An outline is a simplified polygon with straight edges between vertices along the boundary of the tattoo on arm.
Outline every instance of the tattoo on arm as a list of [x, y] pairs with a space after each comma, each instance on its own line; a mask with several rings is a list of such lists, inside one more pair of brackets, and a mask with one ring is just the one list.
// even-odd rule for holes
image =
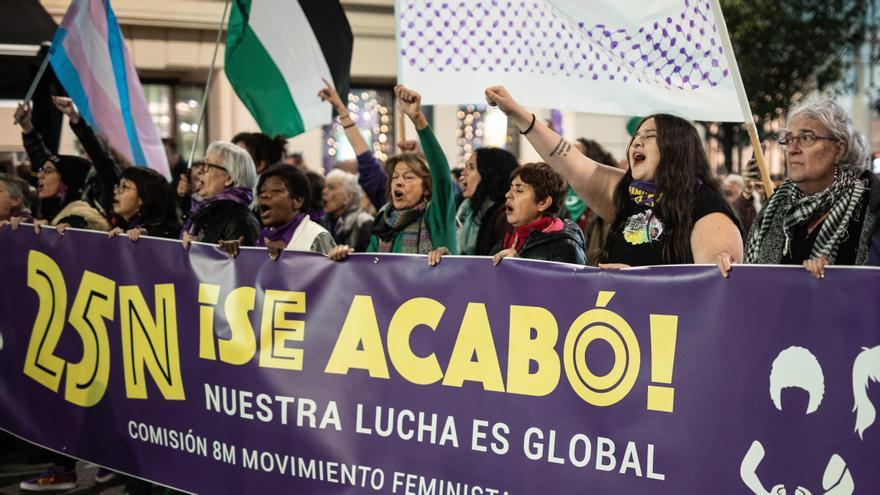
[[571, 145], [562, 137], [554, 149], [550, 152], [549, 156], [552, 157], [559, 155], [560, 156], [566, 156], [571, 149]]
[[570, 143], [566, 142], [559, 154], [560, 157], [564, 157], [567, 156], [570, 151], [572, 147]]

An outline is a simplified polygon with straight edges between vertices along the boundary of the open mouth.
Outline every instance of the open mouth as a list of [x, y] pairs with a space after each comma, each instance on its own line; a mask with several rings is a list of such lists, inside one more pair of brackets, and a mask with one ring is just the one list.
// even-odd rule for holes
[[266, 204], [259, 204], [259, 210], [261, 218], [266, 218], [271, 210], [270, 206]]
[[505, 203], [505, 211], [507, 215], [510, 215], [513, 211], [514, 209], [512, 205], [508, 203]]
[[634, 152], [632, 156], [632, 159], [633, 165], [640, 164], [645, 161], [646, 157], [644, 153], [640, 152]]
[[398, 201], [403, 199], [405, 195], [404, 196], [404, 192], [401, 190], [394, 190], [392, 193], [393, 198]]

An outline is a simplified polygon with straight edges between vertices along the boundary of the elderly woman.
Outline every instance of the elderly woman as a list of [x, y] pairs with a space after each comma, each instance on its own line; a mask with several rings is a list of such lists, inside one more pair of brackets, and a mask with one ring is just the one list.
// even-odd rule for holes
[[257, 180], [255, 166], [251, 157], [245, 150], [231, 143], [223, 141], [215, 141], [209, 145], [202, 166], [199, 171], [199, 188], [196, 192], [203, 201], [195, 204], [183, 227], [182, 238], [185, 250], [191, 241], [218, 243], [222, 241], [239, 241], [240, 245], [255, 246], [260, 228], [259, 222], [249, 206], [253, 200], [253, 191]]
[[[444, 154], [435, 136], [421, 110], [421, 95], [403, 86], [396, 86], [395, 92], [402, 111], [410, 118], [418, 132], [420, 142], [426, 154], [404, 153], [390, 157], [386, 162], [386, 170], [390, 178], [386, 190], [388, 202], [379, 212], [374, 222], [372, 239], [368, 248], [369, 252], [427, 254], [436, 247], [446, 246], [453, 254], [457, 253], [457, 241], [455, 235], [455, 211], [450, 170]], [[350, 246], [342, 244], [329, 253], [332, 260], [341, 260], [355, 250]]]
[[361, 188], [355, 175], [339, 169], [334, 169], [327, 175], [322, 197], [325, 212], [326, 212], [330, 231], [337, 244], [345, 244], [351, 246], [357, 251], [365, 251], [369, 244], [373, 221], [373, 217], [361, 209]]
[[30, 208], [28, 184], [22, 179], [16, 176], [4, 173], [0, 173], [0, 224], [7, 222], [12, 218], [18, 218], [22, 221], [30, 222], [33, 218]]
[[821, 278], [827, 265], [862, 265], [867, 261], [870, 244], [876, 221], [876, 208], [868, 207], [879, 190], [876, 178], [866, 169], [868, 158], [865, 142], [854, 128], [852, 120], [839, 105], [829, 100], [808, 103], [792, 111], [788, 118], [788, 128], [783, 132], [779, 141], [784, 148], [789, 167], [789, 175], [761, 211], [751, 229], [746, 250], [745, 263], [772, 264], [801, 264], [816, 277]]

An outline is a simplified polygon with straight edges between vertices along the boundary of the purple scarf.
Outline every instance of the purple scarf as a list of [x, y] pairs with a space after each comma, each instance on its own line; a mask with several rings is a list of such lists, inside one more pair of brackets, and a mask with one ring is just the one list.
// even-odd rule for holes
[[18, 208], [13, 208], [10, 212], [9, 218], [20, 217], [24, 222], [29, 223], [33, 221], [33, 217], [32, 212], [26, 208]]
[[183, 231], [193, 235], [198, 234], [198, 228], [194, 221], [194, 217], [201, 211], [212, 204], [219, 201], [233, 201], [248, 207], [253, 200], [253, 193], [250, 188], [240, 187], [229, 187], [216, 195], [206, 200], [200, 202], [193, 200], [189, 216], [185, 221], [183, 227]]
[[267, 226], [262, 229], [258, 240], [257, 241], [257, 246], [264, 247], [266, 238], [271, 242], [280, 240], [289, 245], [294, 233], [306, 216], [306, 213], [298, 213], [293, 219], [278, 227]]

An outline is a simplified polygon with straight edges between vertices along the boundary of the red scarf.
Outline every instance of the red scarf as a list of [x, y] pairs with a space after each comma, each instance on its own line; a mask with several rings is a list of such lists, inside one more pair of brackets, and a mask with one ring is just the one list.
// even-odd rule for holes
[[505, 233], [503, 243], [503, 248], [508, 249], [512, 248], [517, 252], [519, 252], [532, 230], [535, 230], [544, 233], [549, 233], [561, 231], [564, 227], [564, 223], [561, 219], [554, 217], [542, 217], [534, 222], [524, 226], [514, 228], [514, 231]]

